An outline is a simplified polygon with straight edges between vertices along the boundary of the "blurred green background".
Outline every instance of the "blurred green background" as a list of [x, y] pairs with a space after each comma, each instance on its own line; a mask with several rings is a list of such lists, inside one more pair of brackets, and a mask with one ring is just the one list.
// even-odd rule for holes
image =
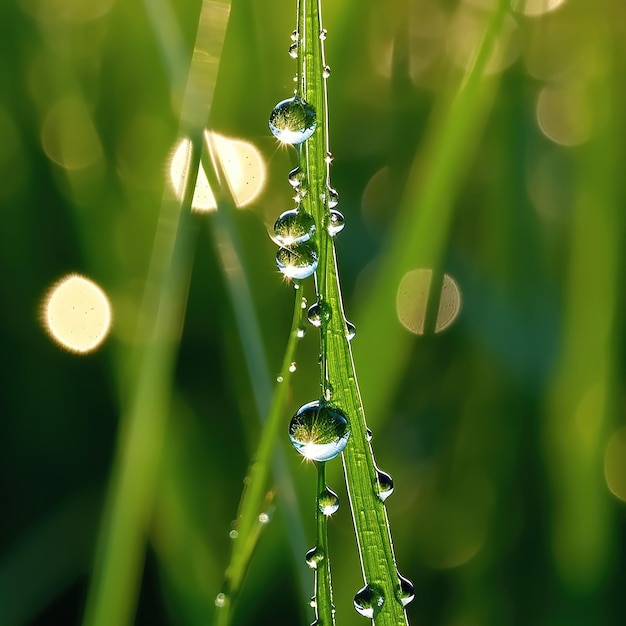
[[[465, 97], [466, 79], [494, 4], [489, 0], [347, 0], [324, 3], [333, 179], [348, 226], [336, 239], [347, 316], [358, 326], [353, 348], [378, 464], [394, 476], [395, 493], [387, 502], [399, 569], [416, 584], [416, 598], [407, 610], [411, 623], [426, 626], [546, 625], [606, 626], [624, 623], [626, 571], [626, 425], [624, 417], [624, 270], [626, 7], [622, 0], [516, 0], [503, 18], [484, 79]], [[181, 106], [201, 5], [199, 0], [11, 0], [0, 3], [0, 272], [2, 344], [0, 410], [0, 625], [35, 626], [81, 623], [117, 438], [134, 378], [134, 352], [142, 341], [139, 314], [162, 198], [173, 195], [169, 164], [178, 133]], [[265, 374], [248, 370], [224, 265], [215, 213], [192, 216], [193, 265], [150, 521], [135, 624], [192, 626], [212, 623], [247, 465], [259, 438], [261, 418], [251, 388]], [[286, 54], [295, 20], [295, 2], [233, 0], [210, 118], [211, 130], [256, 146], [265, 172], [265, 185], [233, 218], [253, 299], [252, 317], [260, 327], [267, 371], [276, 376], [287, 339], [294, 295], [276, 270], [269, 230], [279, 213], [293, 207], [286, 173], [295, 165], [295, 152], [277, 145], [266, 125], [273, 105], [293, 92], [294, 61]], [[290, 448], [285, 431], [292, 412], [318, 394], [317, 337], [310, 329], [300, 343], [282, 442], [306, 543], [296, 555], [284, 537], [297, 534], [284, 516], [285, 494], [276, 488], [270, 509], [272, 520], [262, 532], [235, 614], [234, 624], [310, 623], [313, 614], [297, 580], [314, 581], [304, 562], [304, 550], [314, 544], [314, 471]], [[71, 272], [88, 276], [105, 291], [112, 305], [113, 327], [101, 348], [83, 356], [58, 347], [43, 328], [44, 299], [52, 284]], [[337, 623], [364, 624], [351, 605], [361, 578], [339, 460], [328, 467], [330, 483], [343, 502], [329, 524]], [[246, 171], [254, 157], [225, 156]]]

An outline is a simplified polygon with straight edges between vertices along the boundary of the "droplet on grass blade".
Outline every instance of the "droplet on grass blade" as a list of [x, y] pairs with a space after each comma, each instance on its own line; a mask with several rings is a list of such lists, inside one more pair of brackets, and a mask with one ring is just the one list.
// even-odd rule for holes
[[375, 488], [376, 494], [380, 500], [384, 502], [393, 492], [394, 488], [393, 480], [391, 476], [385, 472], [377, 468], [376, 473]]
[[327, 516], [333, 515], [339, 509], [339, 499], [337, 494], [327, 486], [323, 490], [319, 495], [318, 500], [318, 504], [320, 512]]
[[331, 317], [331, 309], [325, 304], [320, 304], [318, 301], [309, 308], [308, 313], [308, 320], [310, 324], [316, 327], [320, 327], [323, 322], [328, 322]]
[[328, 232], [330, 236], [334, 236], [343, 230], [345, 225], [345, 219], [342, 213], [337, 210], [333, 209], [330, 212], [330, 219], [328, 227]]
[[398, 598], [402, 605], [406, 606], [414, 599], [415, 595], [414, 585], [411, 581], [404, 577], [397, 571], [399, 582], [397, 590]]
[[277, 244], [284, 247], [289, 247], [296, 243], [300, 243], [309, 240], [315, 233], [316, 227], [314, 218], [309, 214], [297, 209], [292, 209], [282, 213], [275, 222], [274, 227], [274, 239]]
[[354, 606], [358, 613], [370, 619], [374, 618], [384, 604], [385, 598], [383, 590], [377, 585], [367, 584], [357, 592], [354, 598]]
[[338, 409], [317, 401], [312, 401], [302, 406], [294, 415], [289, 426], [289, 436], [292, 444], [298, 453], [310, 460], [321, 462], [331, 460], [343, 451], [350, 436], [350, 425], [343, 413]]
[[270, 114], [269, 125], [272, 134], [281, 142], [293, 145], [299, 144], [311, 137], [316, 128], [316, 116], [314, 108], [299, 96], [295, 96], [278, 103]]
[[309, 277], [315, 272], [318, 262], [318, 258], [316, 246], [310, 241], [305, 241], [291, 246], [288, 248], [284, 247], [279, 249], [276, 256], [276, 262], [279, 269], [287, 278], [296, 279], [303, 279]]
[[323, 561], [324, 557], [323, 551], [320, 547], [316, 546], [307, 551], [305, 555], [305, 560], [308, 566], [313, 569], [316, 569], [319, 563]]

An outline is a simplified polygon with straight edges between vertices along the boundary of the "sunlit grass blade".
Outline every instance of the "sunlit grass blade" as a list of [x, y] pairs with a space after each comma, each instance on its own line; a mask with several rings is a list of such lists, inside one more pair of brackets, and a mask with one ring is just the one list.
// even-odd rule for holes
[[[484, 27], [484, 33], [470, 65], [462, 77], [455, 94], [441, 102], [428, 134], [414, 161], [397, 218], [378, 264], [375, 277], [356, 318], [359, 334], [355, 352], [360, 365], [360, 381], [373, 423], [385, 417], [385, 408], [399, 381], [411, 344], [410, 336], [398, 322], [396, 308], [396, 293], [402, 277], [413, 268], [439, 269], [443, 257], [457, 193], [463, 180], [465, 166], [474, 149], [497, 87], [498, 77], [484, 75], [509, 6], [508, 0], [498, 0]], [[365, 355], [377, 354], [376, 361], [368, 361]]]
[[190, 137], [192, 153], [181, 200], [176, 200], [166, 191], [162, 203], [140, 318], [147, 327], [139, 330], [141, 338], [128, 400], [122, 411], [119, 440], [114, 462], [94, 571], [83, 622], [84, 626], [122, 626], [131, 623], [140, 582], [148, 521], [152, 511], [156, 475], [170, 402], [175, 360], [182, 326], [193, 255], [191, 206], [200, 159], [203, 132], [208, 119], [230, 8], [230, 4], [205, 0], [201, 8], [195, 46], [181, 116], [181, 135]]

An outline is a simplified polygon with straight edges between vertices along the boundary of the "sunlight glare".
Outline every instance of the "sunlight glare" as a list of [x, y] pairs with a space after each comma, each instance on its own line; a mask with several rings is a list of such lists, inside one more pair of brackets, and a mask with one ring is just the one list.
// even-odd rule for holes
[[[238, 139], [227, 137], [211, 132], [211, 136], [213, 143], [216, 147], [237, 207], [243, 207], [251, 204], [260, 194], [265, 186], [266, 176], [266, 167], [260, 151], [251, 143]], [[176, 194], [180, 199], [182, 195], [191, 157], [191, 142], [187, 139], [183, 139], [174, 150], [169, 166], [170, 180]], [[217, 207], [214, 195], [211, 189], [204, 170], [201, 165], [198, 175], [192, 204], [192, 208], [199, 213], [215, 211]]]
[[104, 341], [110, 329], [111, 321], [111, 308], [108, 298], [102, 289], [91, 280], [76, 274], [71, 274], [58, 281], [48, 292], [43, 305], [42, 320], [49, 335], [62, 347], [72, 352], [85, 353], [93, 351]]

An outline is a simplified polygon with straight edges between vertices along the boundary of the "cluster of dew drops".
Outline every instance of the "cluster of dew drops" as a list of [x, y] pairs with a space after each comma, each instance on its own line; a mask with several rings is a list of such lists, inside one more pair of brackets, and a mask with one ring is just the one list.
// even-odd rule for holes
[[[298, 166], [289, 173], [288, 179], [295, 192], [295, 208], [283, 212], [274, 223], [273, 241], [279, 246], [275, 263], [286, 278], [298, 281], [312, 276], [317, 269], [318, 253], [316, 242], [317, 225], [313, 216], [305, 211], [300, 202], [308, 192], [305, 173]], [[336, 457], [344, 450], [350, 435], [350, 424], [344, 413], [329, 403], [333, 388], [326, 383], [323, 398], [305, 404], [296, 411], [289, 425], [289, 438], [296, 451], [309, 460], [325, 462]], [[296, 91], [295, 96], [278, 102], [269, 116], [269, 127], [273, 135], [282, 143], [298, 146], [308, 140], [317, 128], [316, 110]], [[354, 608], [363, 616], [373, 618], [383, 605], [385, 598], [383, 588], [374, 584], [366, 584], [354, 597]], [[326, 203], [330, 214], [327, 228], [330, 236], [334, 236], [343, 230], [345, 223], [343, 214], [336, 209], [339, 194], [328, 184], [326, 197], [319, 198]], [[333, 514], [339, 509], [339, 497], [327, 485], [317, 498], [319, 511], [327, 517]], [[390, 475], [376, 468], [375, 492], [383, 503], [393, 492], [393, 481]], [[398, 572], [397, 598], [404, 607], [414, 599], [414, 590], [412, 583]], [[328, 307], [315, 303], [308, 309], [308, 321], [314, 326], [319, 327], [330, 318], [331, 312]], [[316, 546], [308, 551], [305, 558], [309, 567], [316, 569], [324, 559], [323, 548]], [[298, 57], [298, 33], [293, 31], [289, 53], [292, 58]], [[354, 325], [346, 320], [347, 339], [352, 340], [357, 332]], [[322, 77], [327, 80], [331, 69], [325, 66]], [[326, 31], [322, 30], [319, 36], [323, 41], [326, 37]], [[304, 334], [303, 330], [298, 330], [299, 338]], [[368, 440], [372, 438], [368, 428]], [[327, 163], [332, 159], [328, 154]]]

